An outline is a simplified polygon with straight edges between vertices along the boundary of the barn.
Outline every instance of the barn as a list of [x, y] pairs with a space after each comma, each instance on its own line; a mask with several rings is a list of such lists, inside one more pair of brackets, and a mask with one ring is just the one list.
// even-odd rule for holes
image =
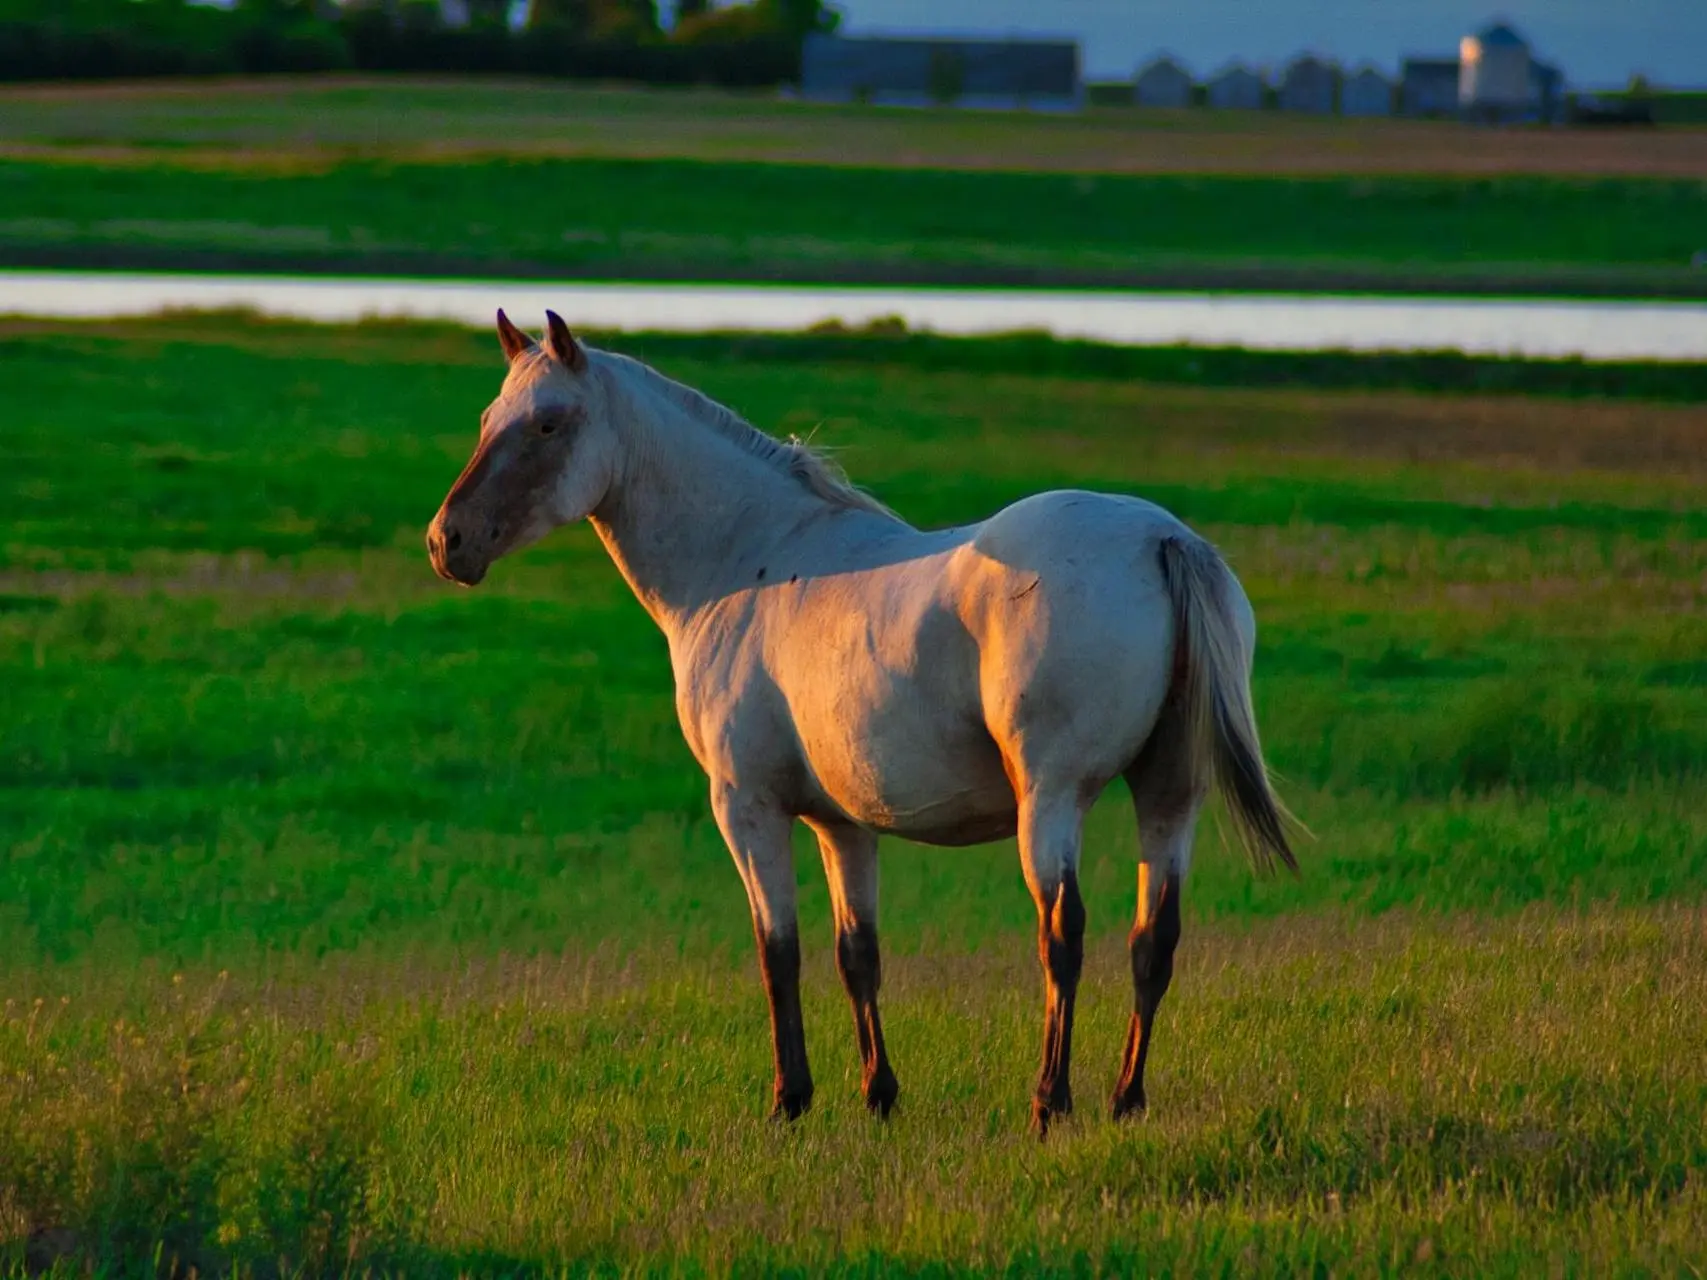
[[1262, 77], [1241, 63], [1234, 63], [1223, 69], [1208, 84], [1208, 102], [1213, 108], [1234, 110], [1261, 110], [1265, 104], [1266, 84]]
[[1458, 115], [1460, 70], [1458, 59], [1422, 58], [1408, 58], [1403, 63], [1400, 92], [1403, 114], [1415, 117], [1449, 117]]
[[1332, 114], [1335, 102], [1336, 76], [1334, 68], [1328, 63], [1311, 55], [1304, 55], [1294, 60], [1284, 71], [1278, 90], [1278, 104], [1282, 110], [1316, 114]]
[[1077, 109], [1082, 103], [1079, 49], [1077, 43], [1016, 40], [967, 40], [910, 38], [854, 38], [815, 34], [808, 36], [802, 50], [801, 97], [812, 100], [918, 106], [943, 105], [984, 108]]
[[1377, 68], [1366, 65], [1345, 79], [1341, 87], [1340, 109], [1342, 114], [1349, 117], [1366, 117], [1387, 116], [1393, 113], [1394, 84]]
[[1194, 84], [1192, 76], [1180, 63], [1165, 55], [1153, 60], [1140, 70], [1134, 83], [1134, 100], [1140, 107], [1181, 108], [1191, 106]]

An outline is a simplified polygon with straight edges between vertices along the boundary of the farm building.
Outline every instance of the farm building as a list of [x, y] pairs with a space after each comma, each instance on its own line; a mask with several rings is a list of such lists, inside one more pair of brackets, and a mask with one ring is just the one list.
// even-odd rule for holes
[[1244, 110], [1260, 110], [1265, 104], [1266, 85], [1261, 76], [1241, 64], [1234, 63], [1215, 76], [1208, 84], [1208, 102], [1213, 107], [1221, 109]]
[[1409, 58], [1404, 61], [1400, 86], [1401, 108], [1405, 115], [1416, 117], [1433, 117], [1454, 116], [1458, 115], [1460, 69], [1457, 59]]
[[882, 38], [852, 38], [815, 34], [806, 38], [802, 53], [801, 97], [834, 102], [860, 101], [894, 105], [951, 105], [993, 108], [1076, 109], [1082, 101], [1079, 48], [1072, 42]]
[[1493, 121], [1521, 119], [1529, 112], [1532, 97], [1531, 56], [1528, 44], [1508, 25], [1496, 24], [1475, 35], [1464, 37], [1460, 46], [1459, 107], [1470, 118]]
[[1530, 67], [1533, 118], [1548, 122], [1555, 122], [1563, 119], [1566, 110], [1564, 77], [1562, 71], [1557, 67], [1532, 59]]
[[1340, 108], [1343, 115], [1357, 117], [1388, 116], [1393, 110], [1393, 83], [1374, 66], [1365, 66], [1344, 80], [1341, 90]]
[[1134, 100], [1139, 106], [1154, 107], [1186, 107], [1191, 105], [1194, 83], [1190, 73], [1177, 62], [1165, 55], [1147, 64], [1137, 75], [1134, 87]]
[[1284, 71], [1278, 90], [1278, 102], [1281, 109], [1289, 111], [1318, 114], [1331, 114], [1334, 109], [1336, 75], [1333, 66], [1311, 55], [1304, 55], [1293, 61]]

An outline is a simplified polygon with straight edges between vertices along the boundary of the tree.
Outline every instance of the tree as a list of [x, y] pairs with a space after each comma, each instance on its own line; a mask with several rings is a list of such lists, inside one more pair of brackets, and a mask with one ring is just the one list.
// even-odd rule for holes
[[822, 0], [758, 0], [756, 7], [768, 18], [768, 25], [780, 32], [799, 39], [813, 32], [832, 33], [839, 24], [841, 14]]
[[655, 0], [530, 0], [527, 21], [529, 29], [548, 29], [563, 33], [576, 40], [587, 39], [616, 43], [636, 43], [657, 37], [660, 32]]
[[689, 14], [679, 7], [674, 38], [685, 43], [729, 42], [780, 37], [792, 42], [802, 41], [809, 33], [834, 31], [841, 20], [839, 12], [820, 0], [752, 0], [748, 3], [714, 9], [708, 8]]
[[277, 20], [289, 20], [310, 19], [317, 16], [314, 0], [239, 0], [238, 10], [264, 19]]
[[467, 0], [467, 6], [471, 27], [507, 27], [511, 5], [509, 0]]
[[408, 31], [428, 31], [440, 28], [443, 24], [443, 11], [439, 0], [401, 0], [398, 16], [399, 24]]
[[655, 0], [592, 0], [589, 33], [592, 39], [618, 43], [642, 43], [659, 38], [662, 34]]
[[965, 80], [965, 65], [960, 53], [946, 49], [936, 49], [931, 52], [929, 72], [929, 83], [932, 100], [939, 105], [951, 105], [959, 99], [964, 92]]
[[525, 26], [530, 29], [555, 28], [579, 31], [584, 29], [587, 21], [586, 0], [529, 0]]

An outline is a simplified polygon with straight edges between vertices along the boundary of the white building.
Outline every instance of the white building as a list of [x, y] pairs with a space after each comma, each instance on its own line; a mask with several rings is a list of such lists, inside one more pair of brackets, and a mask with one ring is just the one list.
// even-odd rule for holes
[[1467, 116], [1483, 119], [1519, 119], [1529, 113], [1532, 96], [1531, 52], [1527, 43], [1508, 25], [1496, 24], [1475, 35], [1464, 37], [1460, 48], [1459, 107]]

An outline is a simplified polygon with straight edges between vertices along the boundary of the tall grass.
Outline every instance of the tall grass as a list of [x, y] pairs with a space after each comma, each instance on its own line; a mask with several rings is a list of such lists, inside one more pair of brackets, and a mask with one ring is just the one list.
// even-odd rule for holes
[[1096, 948], [1081, 1003], [1080, 1113], [1041, 1149], [1022, 1129], [1036, 1043], [1035, 975], [1025, 946], [893, 963], [886, 997], [903, 1104], [886, 1127], [859, 1106], [851, 1032], [827, 957], [809, 965], [807, 1019], [822, 1090], [817, 1110], [788, 1130], [762, 1119], [763, 1009], [745, 964], [603, 950], [520, 966], [401, 964], [282, 969], [270, 978], [101, 975], [91, 969], [19, 977], [23, 993], [0, 1019], [0, 1181], [7, 1213], [33, 1230], [38, 1261], [57, 1249], [139, 1273], [158, 1256], [186, 1267], [323, 1272], [374, 1266], [420, 1274], [572, 1268], [763, 1272], [779, 1269], [1142, 1271], [1525, 1273], [1542, 1264], [1579, 1272], [1681, 1268], [1701, 1260], [1707, 1100], [1695, 1051], [1707, 1031], [1699, 911], [1557, 917], [1540, 911], [1495, 924], [1428, 923], [1406, 916], [1348, 926], [1298, 920], [1189, 934], [1155, 1062], [1150, 1119], [1116, 1127], [1101, 1112], [1130, 995], [1118, 946]]

